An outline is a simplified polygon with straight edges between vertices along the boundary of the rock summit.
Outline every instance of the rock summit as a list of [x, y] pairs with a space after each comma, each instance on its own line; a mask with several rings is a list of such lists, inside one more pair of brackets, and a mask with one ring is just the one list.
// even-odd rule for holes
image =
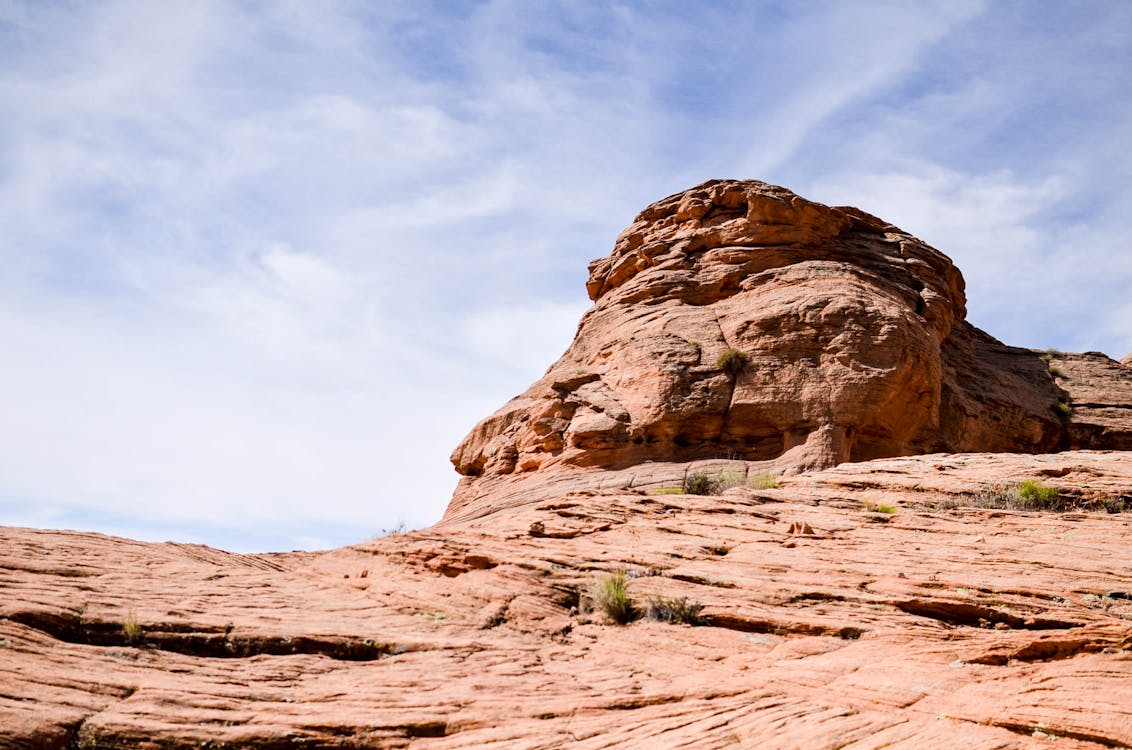
[[[756, 181], [712, 180], [647, 206], [618, 237], [611, 255], [591, 262], [587, 290], [595, 305], [583, 316], [571, 346], [540, 380], [477, 425], [451, 455], [457, 471], [464, 476], [448, 515], [476, 514], [498, 508], [502, 490], [584, 468], [621, 472], [614, 481], [630, 487], [672, 478], [657, 465], [723, 459], [781, 472], [828, 468], [844, 462], [936, 452], [1045, 452], [1083, 448], [1132, 449], [1132, 417], [1107, 407], [1132, 402], [1132, 373], [1102, 354], [1070, 355], [1007, 346], [967, 322], [963, 276], [948, 257], [909, 234], [856, 208], [823, 206], [783, 188]], [[1088, 406], [1074, 408], [1076, 376], [1090, 381]]]

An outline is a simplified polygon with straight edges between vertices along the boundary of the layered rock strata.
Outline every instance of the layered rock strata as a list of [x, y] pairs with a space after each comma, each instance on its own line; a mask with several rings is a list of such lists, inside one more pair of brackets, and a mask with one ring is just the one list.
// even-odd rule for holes
[[[779, 187], [756, 181], [711, 181], [650, 205], [618, 238], [611, 256], [591, 262], [587, 290], [595, 305], [583, 316], [572, 345], [540, 380], [475, 427], [451, 455], [461, 480], [448, 518], [496, 510], [500, 493], [521, 494], [529, 474], [544, 488], [565, 470], [594, 468], [618, 473], [657, 462], [672, 464], [724, 458], [789, 472], [885, 457], [938, 452], [1044, 452], [1076, 448], [1132, 448], [1132, 372], [1102, 355], [1049, 355], [1005, 345], [966, 322], [963, 276], [946, 256], [907, 233], [858, 209], [820, 205]], [[1090, 395], [1078, 399], [1078, 378]]]

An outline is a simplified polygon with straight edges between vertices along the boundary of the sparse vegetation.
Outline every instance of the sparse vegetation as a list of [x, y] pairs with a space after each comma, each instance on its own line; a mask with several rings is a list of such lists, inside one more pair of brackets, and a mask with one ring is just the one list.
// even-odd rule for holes
[[1122, 497], [1115, 496], [1102, 499], [1102, 506], [1105, 511], [1111, 514], [1120, 513], [1130, 509], [1129, 501]]
[[595, 582], [590, 593], [593, 607], [602, 611], [617, 624], [626, 624], [637, 618], [639, 614], [630, 597], [627, 588], [627, 576], [623, 570], [615, 570], [603, 576]]
[[771, 472], [761, 472], [751, 477], [747, 484], [755, 489], [776, 489], [779, 485], [779, 480], [777, 475]]
[[1064, 372], [1060, 368], [1055, 365], [1050, 364], [1048, 370], [1051, 376], [1056, 379], [1063, 378], [1065, 377]]
[[877, 513], [888, 514], [892, 514], [896, 513], [896, 507], [891, 505], [878, 505], [875, 509]]
[[722, 469], [714, 473], [700, 471], [688, 472], [685, 476], [680, 487], [661, 487], [651, 490], [656, 494], [717, 495], [733, 487], [747, 486], [756, 489], [773, 489], [779, 486], [778, 476], [770, 472], [763, 472], [747, 477], [741, 468], [731, 467]]
[[1053, 408], [1056, 413], [1064, 417], [1068, 417], [1072, 413], [1072, 408], [1071, 404], [1065, 401], [1060, 401], [1060, 400], [1054, 404]]
[[997, 484], [977, 492], [963, 495], [937, 498], [929, 507], [940, 510], [953, 510], [961, 507], [1035, 511], [1103, 511], [1114, 514], [1132, 510], [1132, 496], [1087, 494], [1080, 497], [1034, 480], [1026, 480], [1017, 484]]
[[720, 490], [720, 483], [718, 479], [701, 472], [690, 472], [685, 477], [683, 483], [683, 493], [691, 495], [710, 495], [717, 494]]
[[671, 623], [682, 623], [690, 625], [699, 625], [704, 623], [699, 613], [704, 609], [702, 604], [695, 602], [691, 602], [685, 597], [679, 598], [655, 598], [651, 599], [647, 609], [646, 616], [649, 620]]
[[1046, 509], [1055, 506], [1059, 499], [1059, 491], [1054, 487], [1045, 485], [1035, 480], [1025, 480], [1019, 484], [1016, 491], [1017, 495], [1023, 506], [1035, 509]]
[[747, 367], [750, 359], [747, 353], [739, 349], [729, 348], [720, 355], [716, 362], [716, 367], [726, 373], [733, 378], [737, 378]]
[[382, 528], [373, 538], [380, 538], [400, 535], [406, 533], [408, 529], [405, 521], [401, 520], [394, 526], [388, 529]]
[[130, 610], [127, 614], [122, 624], [122, 629], [127, 643], [136, 645], [144, 641], [145, 634], [144, 629], [139, 622], [134, 611]]

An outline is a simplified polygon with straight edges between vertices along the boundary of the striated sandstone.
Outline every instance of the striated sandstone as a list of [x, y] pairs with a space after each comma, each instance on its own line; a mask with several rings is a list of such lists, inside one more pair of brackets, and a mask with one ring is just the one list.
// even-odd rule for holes
[[[734, 488], [715, 498], [636, 491], [577, 490], [478, 520], [455, 522], [323, 553], [236, 555], [189, 544], [148, 544], [84, 533], [0, 528], [0, 744], [4, 748], [474, 748], [638, 747], [765, 748], [1100, 748], [1132, 746], [1132, 514], [1099, 511], [1047, 514], [963, 508], [971, 494], [1028, 478], [1047, 482], [1078, 498], [1132, 501], [1132, 453], [1068, 452], [1051, 455], [932, 455], [875, 460], [782, 479], [775, 489]], [[585, 591], [604, 571], [627, 569], [630, 595], [643, 605], [652, 597], [683, 597], [702, 605], [703, 627], [639, 621], [620, 627], [577, 607]], [[143, 632], [133, 641], [122, 627], [133, 616]]]
[[[711, 181], [652, 204], [619, 236], [611, 256], [592, 262], [587, 289], [595, 304], [583, 317], [572, 345], [539, 381], [475, 427], [451, 456], [463, 478], [449, 509], [450, 519], [499, 509], [501, 495], [540, 492], [596, 469], [612, 472], [603, 482], [649, 462], [683, 463], [726, 458], [789, 472], [884, 457], [936, 452], [1002, 451], [1035, 453], [1073, 448], [1130, 448], [1132, 373], [1102, 355], [1072, 355], [1072, 377], [1056, 379], [1040, 352], [1006, 346], [965, 321], [964, 279], [947, 257], [903, 231], [855, 208], [821, 206], [782, 188], [755, 181]], [[719, 367], [720, 357], [732, 349], [746, 354], [746, 367], [735, 373]]]

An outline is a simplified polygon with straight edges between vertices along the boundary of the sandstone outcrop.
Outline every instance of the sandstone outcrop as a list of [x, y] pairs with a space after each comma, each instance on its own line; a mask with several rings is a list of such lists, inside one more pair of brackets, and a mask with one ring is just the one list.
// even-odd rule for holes
[[[773, 489], [736, 488], [714, 497], [619, 491], [579, 491], [486, 518], [396, 535], [325, 553], [235, 555], [194, 545], [140, 543], [93, 534], [0, 528], [0, 747], [42, 750], [73, 748], [587, 748], [1049, 748], [1077, 750], [1132, 746], [1132, 514], [1105, 512], [1132, 501], [1132, 464], [1127, 453], [1068, 452], [1050, 455], [977, 454], [886, 459], [785, 478]], [[620, 627], [580, 605], [592, 583], [615, 568], [629, 572], [628, 593], [643, 609], [653, 597], [701, 605], [698, 627], [641, 619]], [[970, 507], [971, 497], [1023, 479], [1039, 479], [1097, 510], [1043, 514]]]
[[[587, 288], [594, 305], [583, 317], [572, 345], [538, 382], [476, 426], [451, 455], [456, 468], [464, 477], [448, 512], [451, 519], [499, 509], [501, 493], [517, 496], [555, 484], [555, 476], [584, 477], [574, 470], [596, 468], [622, 476], [633, 466], [655, 479], [652, 462], [680, 463], [725, 458], [789, 472], [885, 457], [938, 452], [1043, 452], [1076, 448], [1132, 449], [1132, 373], [1102, 355], [1059, 355], [1055, 363], [1041, 352], [1006, 346], [965, 321], [964, 281], [949, 258], [898, 228], [855, 208], [821, 206], [782, 188], [755, 181], [711, 181], [650, 205], [618, 238], [611, 256], [592, 262]], [[589, 475], [582, 482], [613, 482], [613, 474]], [[1051, 366], [1064, 363], [1068, 377], [1056, 377]]]

